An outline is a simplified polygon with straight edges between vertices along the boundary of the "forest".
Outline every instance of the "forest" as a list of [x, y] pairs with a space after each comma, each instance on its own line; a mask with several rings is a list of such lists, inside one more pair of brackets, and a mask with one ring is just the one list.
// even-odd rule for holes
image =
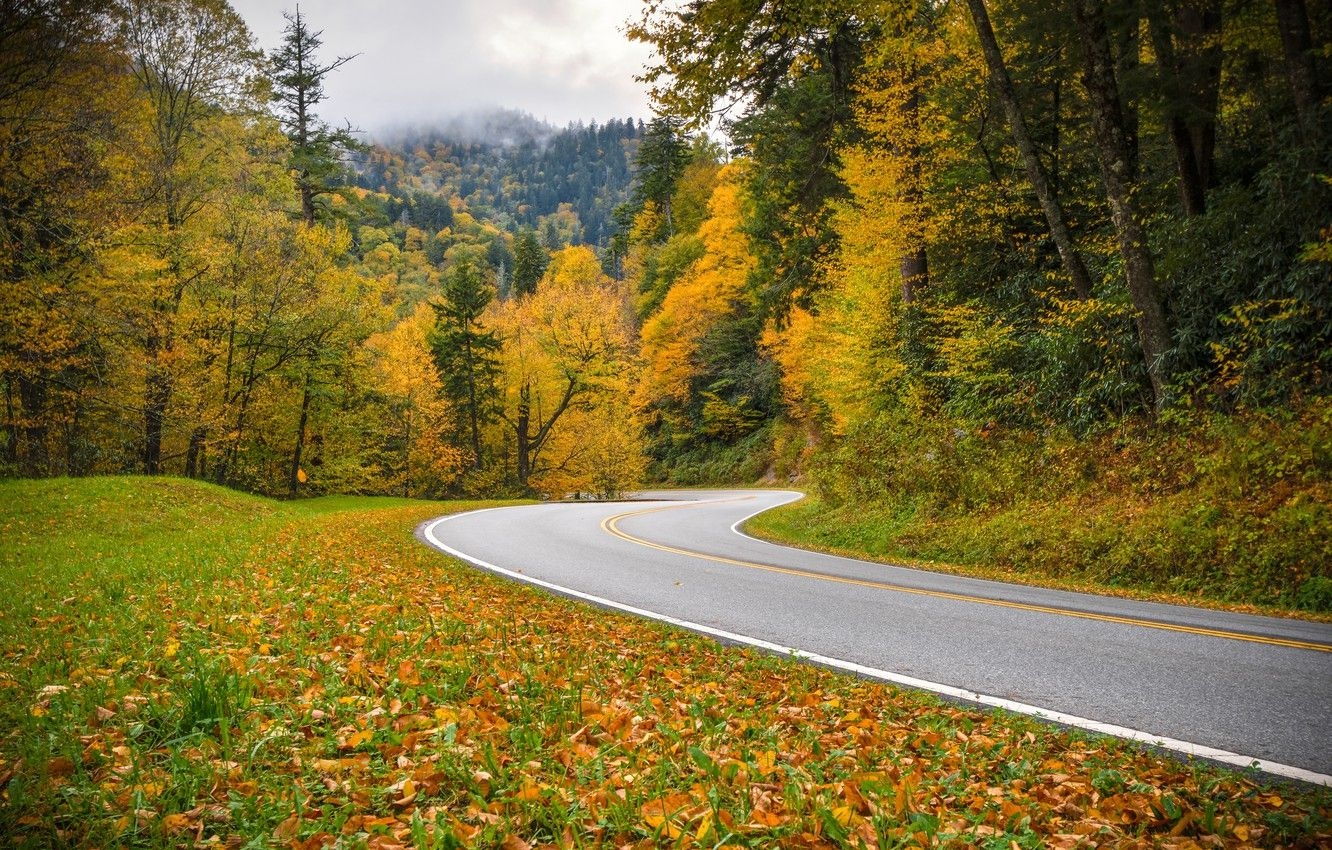
[[182, 475], [268, 495], [385, 494], [419, 497], [616, 494], [643, 483], [796, 483], [810, 492], [799, 535], [885, 555], [1016, 565], [1188, 593], [1219, 585], [1246, 599], [1332, 609], [1332, 491], [1332, 150], [1327, 102], [1332, 8], [1325, 0], [1025, 0], [906, 3], [854, 0], [646, 3], [627, 33], [656, 51], [643, 75], [659, 114], [556, 130], [519, 114], [496, 114], [484, 132], [425, 127], [372, 143], [317, 117], [327, 75], [352, 72], [348, 58], [322, 55], [317, 23], [292, 14], [281, 44], [260, 47], [225, 0], [7, 0], [0, 40], [1, 475], [35, 477], [131, 472]]

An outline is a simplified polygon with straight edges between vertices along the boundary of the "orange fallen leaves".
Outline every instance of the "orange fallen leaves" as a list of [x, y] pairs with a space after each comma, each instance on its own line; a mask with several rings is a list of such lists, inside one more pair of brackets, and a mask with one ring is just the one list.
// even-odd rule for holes
[[[352, 844], [378, 848], [479, 845], [516, 850], [557, 847], [739, 847], [932, 846], [1167, 847], [1318, 846], [1332, 841], [1330, 796], [1265, 789], [1236, 774], [1212, 774], [1111, 742], [1068, 735], [1026, 720], [1000, 717], [695, 639], [516, 587], [456, 565], [411, 540], [404, 532], [437, 508], [421, 506], [325, 515], [318, 527], [298, 520], [253, 542], [197, 603], [169, 580], [144, 595], [133, 628], [173, 635], [150, 656], [80, 661], [85, 685], [48, 693], [51, 712], [31, 718], [35, 686], [16, 712], [72, 745], [31, 766], [4, 751], [0, 771], [32, 788], [64, 786], [10, 822], [34, 834], [81, 805], [110, 815], [65, 829], [66, 843], [111, 843], [121, 834], [155, 834], [186, 845], [228, 847], [255, 840], [296, 849]], [[181, 726], [185, 710], [212, 692], [228, 721]], [[59, 628], [42, 632], [49, 642], [70, 639]], [[55, 708], [84, 698], [79, 712]]]

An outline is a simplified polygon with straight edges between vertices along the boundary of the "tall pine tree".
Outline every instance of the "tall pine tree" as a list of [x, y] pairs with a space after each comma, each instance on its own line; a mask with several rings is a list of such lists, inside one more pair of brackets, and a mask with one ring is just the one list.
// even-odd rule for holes
[[273, 81], [273, 99], [279, 106], [279, 116], [286, 134], [292, 143], [291, 164], [301, 199], [303, 217], [308, 225], [314, 225], [316, 218], [315, 198], [330, 192], [336, 179], [342, 172], [342, 159], [347, 153], [363, 148], [350, 127], [335, 129], [319, 119], [313, 110], [325, 98], [323, 83], [326, 76], [352, 60], [355, 56], [340, 57], [322, 66], [316, 54], [321, 44], [321, 32], [312, 32], [298, 8], [294, 15], [284, 13], [287, 22], [281, 46], [271, 54]]
[[494, 290], [485, 280], [481, 268], [469, 257], [464, 257], [452, 270], [444, 282], [444, 303], [435, 304], [436, 325], [429, 341], [442, 382], [444, 392], [458, 412], [456, 438], [469, 440], [472, 456], [472, 467], [479, 470], [483, 465], [481, 430], [495, 415], [497, 400], [496, 378], [499, 368], [497, 353], [502, 345], [496, 333], [481, 328], [479, 318], [494, 296]]
[[535, 292], [537, 284], [545, 272], [549, 259], [546, 251], [541, 244], [534, 231], [525, 228], [518, 233], [514, 240], [513, 254], [512, 291], [517, 296], [531, 295]]

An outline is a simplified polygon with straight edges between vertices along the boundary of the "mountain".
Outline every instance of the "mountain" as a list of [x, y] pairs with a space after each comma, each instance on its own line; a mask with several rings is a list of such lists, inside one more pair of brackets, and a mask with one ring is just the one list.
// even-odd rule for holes
[[402, 199], [423, 194], [434, 195], [506, 231], [540, 227], [544, 218], [563, 211], [577, 215], [576, 225], [568, 242], [605, 246], [614, 232], [613, 210], [628, 199], [633, 181], [632, 162], [644, 129], [642, 122], [629, 119], [555, 128], [519, 111], [501, 110], [456, 117], [436, 126], [401, 129], [379, 141], [355, 163], [356, 185]]

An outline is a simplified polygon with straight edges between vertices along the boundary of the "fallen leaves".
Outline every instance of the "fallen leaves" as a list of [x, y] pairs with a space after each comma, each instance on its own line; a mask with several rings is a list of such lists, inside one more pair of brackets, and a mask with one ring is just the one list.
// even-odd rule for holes
[[[93, 596], [82, 614], [51, 618], [0, 648], [0, 705], [23, 729], [0, 750], [0, 794], [24, 802], [0, 827], [65, 843], [166, 843], [225, 848], [257, 841], [298, 849], [350, 844], [381, 848], [424, 846], [553, 847], [833, 847], [837, 846], [1160, 847], [1320, 846], [1332, 840], [1329, 794], [1266, 789], [1244, 777], [1163, 759], [1111, 741], [1069, 735], [1031, 721], [984, 713], [712, 643], [533, 592], [459, 566], [412, 541], [406, 531], [439, 506], [314, 511], [297, 505], [264, 528], [210, 527], [231, 539], [206, 584], [195, 584], [193, 566], [126, 574], [137, 601], [110, 612]], [[33, 660], [67, 656], [64, 675]], [[78, 587], [53, 587], [50, 595], [65, 600]]]

